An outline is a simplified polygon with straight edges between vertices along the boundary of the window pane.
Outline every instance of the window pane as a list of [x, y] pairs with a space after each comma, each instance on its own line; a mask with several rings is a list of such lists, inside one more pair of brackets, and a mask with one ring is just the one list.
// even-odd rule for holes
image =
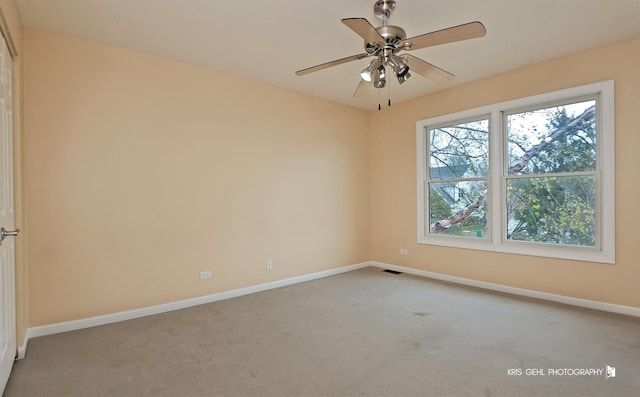
[[485, 181], [465, 181], [458, 182], [430, 183], [428, 196], [429, 210], [429, 233], [437, 234], [455, 235], [482, 238], [486, 237], [487, 213], [486, 201], [487, 185]]
[[508, 115], [507, 120], [508, 153], [509, 175], [522, 174], [535, 174], [569, 172], [592, 171], [596, 169], [596, 100], [591, 100], [582, 102], [550, 107]]
[[429, 179], [451, 179], [485, 177], [488, 173], [488, 158], [489, 148], [488, 133], [489, 123], [487, 119], [477, 121], [467, 122], [433, 129], [429, 129], [429, 152], [430, 156], [429, 171]]
[[507, 238], [511, 240], [530, 241], [566, 245], [595, 246], [596, 238], [596, 183], [595, 176], [571, 176], [567, 177], [529, 178], [507, 179]]

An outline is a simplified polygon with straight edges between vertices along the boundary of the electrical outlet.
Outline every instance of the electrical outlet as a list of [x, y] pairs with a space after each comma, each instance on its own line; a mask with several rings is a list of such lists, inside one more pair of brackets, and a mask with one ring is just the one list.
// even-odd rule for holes
[[202, 271], [204, 272], [200, 272], [200, 278], [201, 280], [205, 279], [209, 279], [212, 278], [212, 272], [210, 271]]
[[408, 251], [405, 249], [401, 249], [400, 252], [401, 255], [408, 255]]
[[271, 270], [273, 265], [272, 263], [272, 259], [271, 261], [270, 259], [266, 261], [266, 270]]

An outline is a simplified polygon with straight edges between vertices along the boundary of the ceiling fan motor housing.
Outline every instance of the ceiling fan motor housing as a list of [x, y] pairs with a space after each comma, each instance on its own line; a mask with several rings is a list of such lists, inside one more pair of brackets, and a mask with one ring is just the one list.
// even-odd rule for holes
[[397, 26], [389, 25], [381, 26], [376, 29], [389, 45], [397, 46], [398, 43], [406, 38], [406, 32], [401, 28]]
[[386, 44], [382, 45], [382, 43], [369, 43], [365, 41], [364, 46], [366, 52], [370, 54], [374, 54], [386, 48], [392, 48], [394, 53], [402, 49], [402, 47], [398, 47], [399, 42], [406, 38], [406, 32], [401, 28], [397, 26], [389, 25], [385, 25], [376, 28], [376, 30], [385, 40]]

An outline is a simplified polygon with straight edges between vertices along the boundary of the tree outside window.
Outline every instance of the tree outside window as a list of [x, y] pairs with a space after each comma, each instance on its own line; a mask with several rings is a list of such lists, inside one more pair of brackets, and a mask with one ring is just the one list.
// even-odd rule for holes
[[530, 241], [564, 245], [595, 246], [596, 242], [596, 99], [505, 115], [508, 144], [508, 172], [506, 183], [507, 238], [512, 240]]

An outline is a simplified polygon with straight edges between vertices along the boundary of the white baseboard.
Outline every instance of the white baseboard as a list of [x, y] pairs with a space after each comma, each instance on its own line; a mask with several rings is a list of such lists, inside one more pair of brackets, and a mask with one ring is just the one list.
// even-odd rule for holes
[[459, 277], [410, 268], [374, 261], [357, 264], [267, 283], [190, 299], [138, 309], [72, 321], [28, 328], [23, 345], [18, 348], [18, 359], [25, 358], [28, 342], [32, 338], [109, 324], [177, 310], [237, 297], [331, 276], [371, 266], [388, 269], [433, 279], [506, 293], [550, 301], [581, 307], [632, 316], [640, 317], [640, 308], [606, 303], [524, 289]]
[[28, 337], [26, 335], [22, 345], [20, 346], [18, 346], [17, 352], [16, 359], [22, 359], [25, 357], [27, 348], [28, 341]]
[[328, 270], [257, 285], [195, 298], [148, 307], [83, 319], [60, 323], [28, 328], [23, 345], [18, 348], [18, 359], [25, 358], [28, 342], [32, 338], [104, 325], [134, 319], [168, 312], [223, 300], [255, 293], [327, 277], [371, 266], [371, 261]]
[[371, 265], [377, 267], [444, 281], [490, 290], [522, 296], [544, 300], [597, 310], [638, 317], [640, 317], [640, 308], [601, 302], [548, 293], [513, 287], [470, 279], [442, 274], [378, 262], [372, 261]]

